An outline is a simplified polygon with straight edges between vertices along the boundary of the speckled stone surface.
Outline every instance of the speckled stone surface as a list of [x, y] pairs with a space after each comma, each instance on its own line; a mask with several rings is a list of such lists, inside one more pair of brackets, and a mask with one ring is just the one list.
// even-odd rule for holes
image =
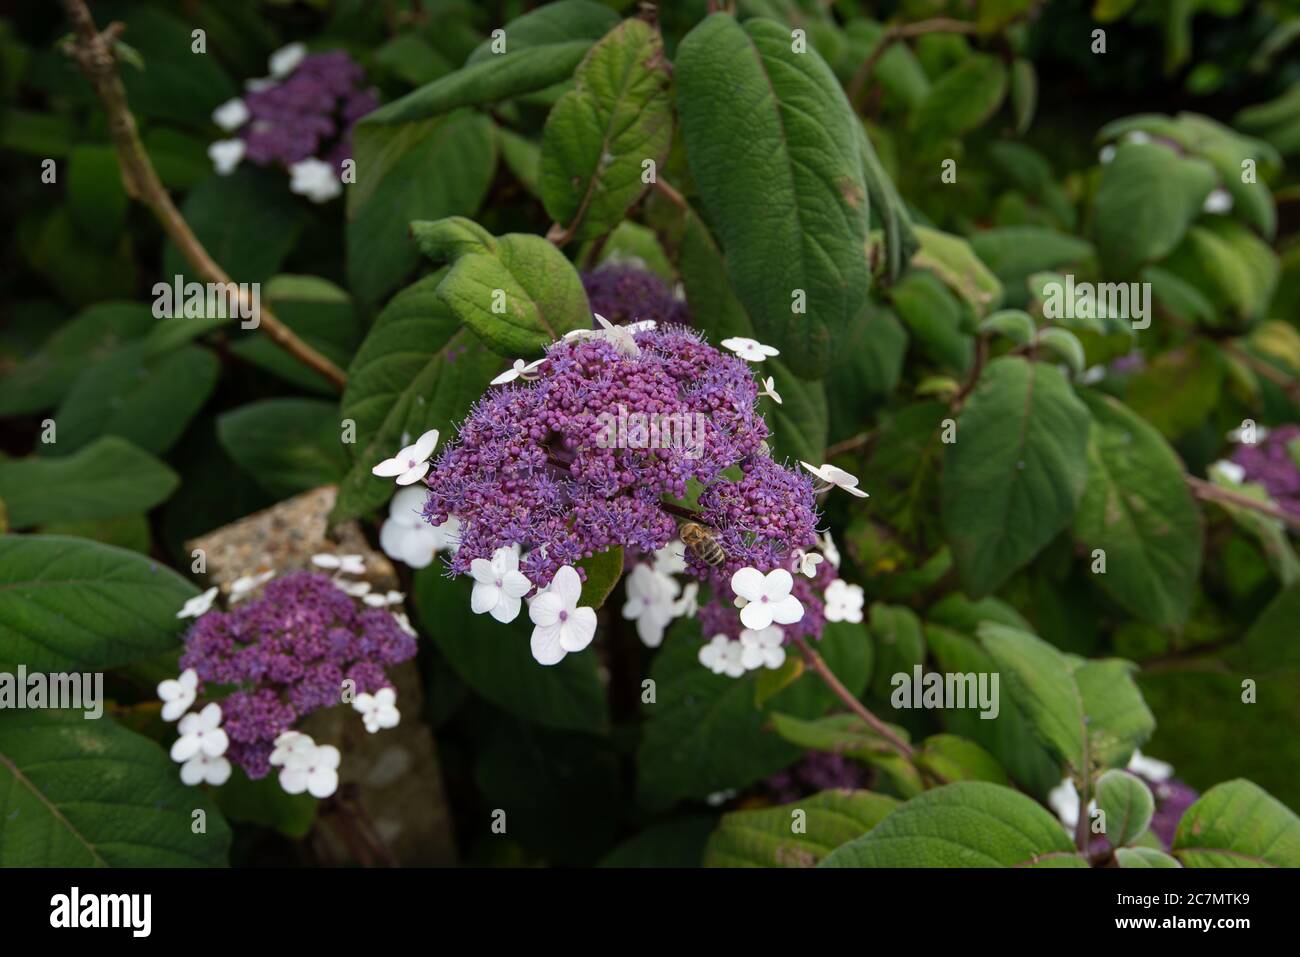
[[[382, 863], [384, 858], [403, 865], [446, 865], [456, 863], [455, 843], [434, 739], [426, 724], [418, 719], [424, 709], [424, 691], [417, 664], [411, 661], [390, 669], [403, 719], [398, 727], [369, 735], [356, 712], [342, 705], [313, 714], [302, 728], [320, 743], [332, 743], [341, 751], [339, 801], [329, 803], [311, 838], [329, 858], [345, 863]], [[356, 521], [342, 524], [327, 535], [327, 517], [335, 501], [336, 487], [326, 486], [302, 494], [185, 543], [188, 550], [201, 549], [206, 559], [208, 581], [226, 593], [232, 580], [273, 568], [278, 573], [311, 567], [311, 556], [323, 552], [364, 555], [367, 572], [365, 578], [377, 592], [399, 588], [397, 573], [386, 556], [370, 547]], [[372, 832], [385, 846], [377, 851], [363, 840], [345, 840], [348, 829], [365, 831], [365, 823], [338, 820], [352, 802], [360, 806]]]

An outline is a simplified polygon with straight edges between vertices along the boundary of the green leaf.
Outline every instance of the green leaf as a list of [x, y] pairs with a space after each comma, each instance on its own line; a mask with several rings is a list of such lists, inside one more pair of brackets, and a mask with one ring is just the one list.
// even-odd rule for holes
[[871, 632], [875, 642], [878, 661], [872, 686], [873, 696], [887, 700], [891, 695], [893, 675], [900, 674], [911, 676], [916, 665], [924, 663], [926, 652], [920, 620], [912, 610], [903, 606], [874, 602], [867, 613]]
[[474, 615], [470, 609], [470, 588], [467, 580], [447, 580], [443, 569], [437, 564], [416, 571], [413, 588], [417, 620], [459, 676], [488, 701], [521, 718], [552, 728], [604, 733], [608, 727], [604, 690], [597, 675], [597, 657], [594, 649], [567, 656], [555, 666], [542, 666], [533, 659], [528, 642], [532, 627], [525, 608], [513, 624], [505, 626], [487, 615]]
[[338, 410], [334, 403], [321, 400], [285, 398], [256, 401], [221, 415], [217, 421], [218, 437], [227, 455], [271, 494], [281, 499], [324, 485], [338, 482], [351, 464], [342, 442]]
[[275, 829], [289, 838], [303, 839], [311, 831], [321, 802], [307, 793], [289, 795], [280, 785], [276, 775], [269, 775], [257, 780], [250, 780], [241, 766], [235, 765], [230, 779], [215, 792], [216, 799], [224, 815], [231, 821], [248, 822]]
[[512, 50], [500, 55], [489, 55], [406, 95], [366, 116], [358, 126], [358, 132], [367, 126], [410, 123], [447, 113], [462, 107], [484, 105], [548, 87], [569, 77], [592, 44], [590, 39], [577, 39]]
[[1070, 523], [1086, 481], [1089, 414], [1058, 369], [1016, 357], [1002, 357], [989, 363], [961, 413], [955, 442], [947, 448], [941, 485], [943, 518], [961, 577], [971, 595], [979, 598], [995, 590]]
[[88, 307], [74, 318], [57, 328], [32, 356], [15, 368], [7, 369], [0, 381], [0, 415], [8, 416], [30, 414], [56, 405], [84, 370], [94, 368], [122, 344], [141, 338], [154, 328], [157, 322], [146, 305], [129, 302], [105, 302]]
[[1148, 828], [1155, 809], [1154, 797], [1146, 784], [1136, 776], [1120, 769], [1112, 769], [1103, 774], [1096, 782], [1096, 798], [1098, 809], [1105, 814], [1105, 835], [1112, 847], [1120, 847], [1134, 843]]
[[1075, 335], [1067, 329], [1056, 327], [1049, 327], [1039, 331], [1037, 335], [1037, 343], [1039, 347], [1049, 349], [1065, 362], [1073, 375], [1080, 375], [1084, 370], [1086, 363], [1083, 346]]
[[1170, 852], [1186, 867], [1300, 867], [1300, 817], [1249, 780], [1237, 779], [1212, 787], [1185, 812], [1178, 826]]
[[1224, 374], [1223, 362], [1215, 346], [1198, 338], [1191, 343], [1160, 354], [1131, 379], [1124, 398], [1131, 409], [1152, 424], [1168, 439], [1177, 439], [1200, 425], [1218, 405]]
[[950, 138], [959, 137], [981, 125], [993, 115], [1005, 95], [1007, 83], [1006, 68], [996, 56], [976, 53], [954, 66], [935, 81], [925, 99], [911, 117], [911, 128], [918, 133], [922, 150], [932, 150]]
[[578, 605], [600, 609], [622, 576], [624, 565], [624, 549], [619, 545], [602, 552], [582, 560], [577, 565], [587, 572], [587, 579], [583, 582]]
[[471, 220], [455, 217], [432, 222], [412, 222], [412, 233], [421, 250], [437, 262], [447, 261], [452, 265], [436, 289], [440, 299], [491, 348], [508, 358], [538, 354], [569, 330], [591, 328], [592, 318], [579, 274], [561, 252], [542, 237], [525, 234], [510, 234], [496, 238]]
[[1039, 226], [1017, 225], [983, 230], [972, 235], [969, 240], [972, 251], [997, 277], [1005, 294], [1006, 305], [1020, 307], [1028, 304], [1030, 295], [1027, 280], [1036, 273], [1060, 269], [1087, 261], [1093, 256], [1093, 248], [1090, 243], [1068, 234]]
[[890, 289], [891, 303], [910, 333], [910, 337], [926, 357], [943, 369], [959, 374], [965, 373], [970, 364], [974, 349], [973, 339], [964, 328], [965, 312], [960, 301], [934, 274], [912, 271]]
[[1146, 847], [1126, 848], [1122, 847], [1115, 850], [1115, 857], [1120, 867], [1125, 868], [1176, 868], [1181, 866], [1177, 860], [1161, 851]]
[[185, 624], [175, 615], [198, 590], [174, 572], [143, 555], [86, 540], [56, 536], [8, 536], [0, 538], [0, 666], [11, 673], [19, 662], [33, 672], [98, 671], [139, 660], [177, 647], [176, 635]]
[[1117, 148], [1113, 161], [1103, 166], [1095, 197], [1093, 215], [1094, 232], [1107, 272], [1122, 276], [1133, 273], [1143, 264], [1162, 257], [1174, 249], [1202, 208], [1203, 202], [1217, 181], [1213, 168], [1203, 160], [1180, 155], [1167, 147], [1153, 143], [1122, 142]]
[[[1281, 590], [1263, 610], [1247, 632], [1243, 640], [1229, 651], [1230, 660], [1239, 668], [1248, 672], [1300, 667], [1300, 642], [1296, 641], [1296, 624], [1300, 619], [1300, 585], [1292, 585]], [[0, 490], [0, 499], [5, 497]]]
[[884, 272], [890, 283], [896, 282], [919, 248], [919, 241], [913, 228], [910, 214], [895, 185], [882, 166], [864, 126], [860, 125], [857, 132], [864, 179], [867, 185], [869, 204], [883, 228], [886, 259]]
[[771, 440], [776, 458], [813, 462], [824, 460], [829, 424], [829, 413], [825, 385], [819, 381], [810, 381], [798, 378], [779, 359], [768, 358], [759, 371], [760, 379], [770, 375], [775, 381], [775, 389], [782, 398], [780, 405], [769, 399], [762, 400], [771, 425]]
[[18, 529], [55, 522], [110, 519], [144, 512], [165, 501], [178, 486], [180, 478], [162, 462], [123, 439], [106, 435], [69, 456], [54, 458], [30, 458], [0, 462], [0, 499], [7, 509], [9, 525]]
[[1037, 73], [1032, 61], [1022, 58], [1016, 58], [1012, 64], [1009, 77], [1010, 85], [1010, 97], [1015, 117], [1015, 131], [1023, 136], [1032, 123], [1037, 105], [1038, 93], [1038, 80]]
[[[79, 711], [4, 710], [0, 712], [0, 857], [8, 867], [166, 867], [225, 866], [232, 833], [204, 791], [181, 784], [176, 766], [156, 743], [118, 726], [107, 718], [87, 722]], [[198, 809], [206, 814], [206, 832], [193, 833], [193, 814]]]
[[961, 780], [979, 780], [1001, 785], [1009, 785], [1006, 774], [996, 760], [983, 748], [974, 742], [953, 734], [937, 734], [925, 739], [918, 750], [916, 760], [921, 767], [937, 773], [950, 782]]
[[650, 187], [643, 181], [643, 162], [649, 158], [658, 167], [664, 161], [671, 142], [673, 118], [669, 98], [669, 69], [659, 31], [641, 19], [627, 19], [593, 46], [575, 72], [576, 87], [561, 98], [550, 112], [542, 136], [541, 185], [545, 208], [553, 220], [568, 227], [578, 239], [609, 232], [621, 220], [629, 207]]
[[342, 481], [331, 521], [340, 522], [363, 514], [387, 502], [395, 492], [392, 481], [371, 475], [372, 467], [414, 438], [435, 427], [448, 437], [454, 424], [462, 419], [498, 370], [501, 362], [469, 330], [465, 330], [436, 292], [445, 270], [424, 278], [396, 295], [380, 314], [349, 367], [349, 377], [339, 410], [344, 425], [349, 419], [356, 424], [353, 464]]
[[1016, 309], [998, 310], [981, 321], [978, 327], [979, 332], [986, 334], [990, 333], [1003, 336], [1016, 345], [1028, 345], [1035, 337], [1035, 325], [1033, 319], [1022, 310]]
[[163, 454], [179, 439], [192, 418], [201, 410], [217, 383], [221, 365], [211, 351], [191, 344], [158, 353], [146, 341], [122, 346], [101, 363], [85, 371], [64, 398], [56, 413], [57, 441], [43, 448], [50, 455], [67, 455], [80, 449], [102, 435], [121, 436], [148, 452]]
[[[742, 26], [727, 14], [715, 14], [702, 21], [680, 42], [675, 65], [678, 110], [692, 175], [726, 255], [727, 272], [761, 339], [782, 350], [783, 358], [800, 377], [819, 378], [828, 368], [832, 337], [856, 317], [870, 282], [866, 253], [869, 213], [856, 119], [834, 75], [815, 50], [792, 53], [789, 29], [771, 21], [751, 18]], [[806, 296], [806, 312], [793, 312], [799, 290]], [[764, 229], [753, 229], [756, 216], [762, 214]]]
[[977, 316], [983, 316], [998, 306], [1002, 299], [1003, 290], [1000, 281], [979, 258], [965, 239], [926, 227], [916, 226], [914, 230], [921, 247], [912, 260], [913, 267], [929, 270], [971, 305]]
[[[212, 175], [189, 193], [181, 207], [181, 212], [210, 256], [235, 282], [263, 282], [277, 272], [299, 237], [304, 221], [301, 199], [288, 190], [283, 173], [276, 174], [245, 165], [227, 176]], [[164, 282], [178, 275], [189, 281], [199, 280], [171, 240], [165, 244], [162, 270]]]
[[724, 815], [709, 840], [704, 859], [705, 867], [814, 867], [834, 849], [868, 832], [899, 804], [895, 799], [868, 791], [827, 790], [787, 805], [769, 808], [736, 811]]
[[109, 246], [116, 240], [125, 222], [127, 199], [114, 148], [107, 145], [81, 145], [74, 148], [69, 156], [67, 172], [67, 187], [69, 208], [76, 226], [102, 245]]
[[474, 216], [492, 183], [496, 162], [496, 144], [490, 119], [467, 109], [449, 115], [398, 126], [359, 124], [354, 132], [357, 183], [348, 189], [347, 266], [350, 287], [363, 302], [378, 302], [412, 272], [419, 262], [419, 253], [408, 232], [412, 220], [431, 220], [451, 216]]
[[[872, 764], [895, 753], [893, 747], [886, 739], [874, 731], [860, 718], [852, 714], [834, 714], [812, 720], [806, 720], [778, 712], [771, 714], [772, 729], [783, 739], [806, 750], [815, 750], [840, 755]], [[903, 728], [890, 726], [902, 739], [907, 740], [909, 735]]]
[[1093, 416], [1088, 453], [1088, 479], [1074, 523], [1074, 536], [1087, 550], [1102, 549], [1105, 553], [1105, 572], [1096, 576], [1096, 582], [1132, 614], [1159, 627], [1179, 627], [1188, 620], [1205, 544], [1202, 516], [1188, 488], [1182, 463], [1158, 432], [1121, 403], [1086, 391], [1083, 397]]
[[[539, 7], [509, 21], [503, 29], [507, 54], [530, 48], [559, 44], [578, 39], [592, 41], [600, 39], [619, 22], [619, 17], [610, 7], [594, 0], [558, 0]], [[488, 39], [479, 44], [467, 57], [466, 66], [506, 55], [492, 52], [493, 40]]]
[[1057, 819], [1030, 798], [1011, 789], [986, 782], [967, 781], [950, 784], [918, 795], [893, 811], [864, 836], [839, 847], [821, 863], [826, 867], [1087, 867]]

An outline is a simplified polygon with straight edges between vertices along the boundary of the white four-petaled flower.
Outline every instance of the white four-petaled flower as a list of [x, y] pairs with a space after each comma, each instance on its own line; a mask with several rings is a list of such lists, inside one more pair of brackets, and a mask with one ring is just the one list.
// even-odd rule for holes
[[747, 629], [741, 631], [740, 642], [742, 649], [741, 662], [748, 671], [763, 667], [770, 669], [780, 668], [785, 663], [786, 653], [783, 646], [784, 630], [775, 624], [759, 630]]
[[372, 469], [372, 474], [382, 477], [395, 477], [398, 485], [411, 485], [423, 478], [429, 470], [429, 459], [436, 447], [439, 437], [439, 430], [433, 429], [422, 434], [416, 442], [399, 450], [396, 455], [381, 462]]
[[299, 794], [305, 791], [319, 799], [329, 797], [337, 790], [340, 754], [337, 748], [331, 745], [306, 744], [295, 742], [296, 746], [287, 750], [279, 776], [280, 785], [288, 794]]
[[791, 593], [793, 578], [789, 571], [782, 568], [774, 569], [765, 575], [754, 567], [747, 567], [734, 572], [731, 581], [731, 587], [736, 596], [746, 602], [740, 612], [740, 619], [746, 628], [754, 630], [764, 629], [775, 622], [779, 624], [792, 624], [802, 619], [804, 612], [803, 604]]
[[521, 599], [532, 587], [531, 582], [518, 570], [519, 558], [519, 549], [515, 546], [496, 548], [491, 561], [477, 557], [471, 562], [470, 575], [475, 581], [471, 596], [471, 610], [476, 614], [488, 613], [495, 619], [503, 623], [513, 622], [521, 610]]
[[776, 348], [763, 344], [751, 338], [743, 337], [732, 337], [721, 341], [721, 345], [745, 360], [751, 362], [760, 362], [780, 354]]
[[697, 660], [715, 674], [724, 674], [734, 678], [742, 676], [746, 670], [742, 660], [744, 651], [742, 642], [730, 639], [726, 634], [717, 634], [705, 645], [700, 648]]
[[648, 564], [637, 564], [627, 578], [627, 601], [622, 610], [622, 616], [626, 619], [636, 621], [638, 635], [646, 646], [653, 648], [662, 644], [665, 628], [677, 616], [676, 605], [681, 586], [674, 578], [657, 570]]
[[324, 203], [340, 195], [343, 189], [338, 169], [333, 163], [313, 157], [289, 165], [290, 181], [290, 191], [305, 196], [315, 203]]
[[793, 556], [795, 560], [797, 569], [800, 573], [809, 578], [814, 578], [817, 573], [817, 566], [824, 560], [823, 556], [814, 552], [807, 552], [802, 549], [796, 549]]
[[285, 46], [272, 53], [268, 60], [268, 68], [272, 77], [277, 79], [285, 77], [294, 71], [307, 55], [307, 49], [304, 43], [296, 42]]
[[783, 404], [783, 400], [774, 387], [774, 377], [767, 377], [762, 380], [764, 390], [758, 393], [760, 397], [765, 396], [769, 397], [778, 404]]
[[162, 703], [161, 716], [163, 720], [169, 722], [178, 720], [189, 708], [195, 700], [197, 692], [196, 688], [198, 679], [196, 671], [192, 668], [184, 671], [175, 679], [166, 679], [158, 684], [157, 693]]
[[236, 579], [230, 584], [229, 603], [234, 604], [247, 597], [272, 578], [275, 574], [274, 569], [251, 575], [242, 576]]
[[533, 599], [529, 607], [530, 618], [535, 625], [530, 644], [535, 660], [544, 665], [557, 664], [567, 653], [582, 651], [591, 641], [596, 630], [597, 618], [594, 608], [577, 606], [581, 595], [582, 583], [577, 571], [571, 566], [565, 565], [556, 572], [548, 588]]
[[181, 720], [178, 726], [180, 737], [173, 743], [170, 753], [171, 759], [182, 764], [180, 771], [182, 781], [188, 785], [195, 785], [204, 781], [216, 785], [223, 784], [230, 774], [229, 762], [223, 757], [229, 744], [227, 733], [220, 727], [222, 716], [220, 705], [214, 702], [204, 707], [200, 712], [187, 714]]
[[369, 733], [375, 733], [381, 729], [396, 727], [400, 720], [400, 714], [396, 706], [396, 690], [390, 687], [385, 687], [372, 694], [365, 693], [357, 694], [352, 703], [354, 709], [362, 715], [364, 725]]
[[840, 579], [834, 579], [827, 588], [824, 594], [825, 605], [824, 612], [826, 620], [832, 622], [847, 622], [860, 623], [863, 619], [864, 591], [860, 586], [848, 583]]
[[250, 116], [249, 110], [243, 100], [239, 98], [234, 98], [227, 101], [215, 109], [212, 115], [213, 122], [227, 132], [232, 131], [244, 125], [248, 120]]
[[364, 556], [360, 554], [319, 553], [312, 556], [311, 562], [319, 568], [335, 571], [340, 574], [357, 575], [365, 574]]
[[185, 602], [181, 610], [176, 613], [176, 618], [198, 617], [206, 613], [211, 607], [220, 589], [214, 586]]
[[453, 515], [442, 525], [434, 526], [425, 521], [422, 513], [426, 492], [424, 488], [410, 487], [398, 491], [390, 505], [389, 516], [380, 528], [380, 546], [387, 556], [417, 569], [427, 567], [439, 550], [457, 547], [459, 539], [459, 520]]
[[869, 497], [867, 493], [858, 489], [859, 478], [833, 465], [825, 464], [818, 467], [802, 461], [800, 463], [804, 468], [826, 484], [817, 491], [824, 491], [832, 487], [838, 487], [858, 497]]
[[546, 357], [527, 363], [520, 359], [515, 359], [511, 367], [491, 380], [490, 385], [502, 385], [521, 377], [527, 380], [535, 377], [531, 374], [539, 368], [541, 364], [547, 361]]
[[229, 175], [237, 167], [244, 157], [246, 152], [246, 145], [242, 139], [216, 140], [208, 146], [208, 155], [217, 174], [222, 176]]

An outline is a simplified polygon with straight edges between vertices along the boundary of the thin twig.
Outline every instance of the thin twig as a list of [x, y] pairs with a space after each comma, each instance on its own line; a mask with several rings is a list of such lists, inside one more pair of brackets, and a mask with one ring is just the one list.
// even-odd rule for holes
[[[127, 193], [147, 206], [190, 265], [208, 282], [226, 284], [232, 283], [230, 276], [213, 260], [177, 208], [160, 180], [143, 146], [118, 73], [113, 48], [122, 27], [119, 23], [111, 25], [102, 33], [98, 31], [84, 0], [62, 0], [76, 37], [65, 47], [97, 94], [106, 113], [108, 130], [115, 147]], [[300, 338], [262, 304], [258, 315], [260, 329], [279, 347], [341, 389], [346, 383], [346, 374]], [[232, 286], [237, 289], [241, 307], [251, 311], [253, 303], [241, 287]]]
[[801, 637], [797, 642], [805, 660], [813, 669], [832, 692], [838, 698], [857, 716], [888, 742], [902, 756], [912, 762], [915, 753], [913, 748], [867, 708], [848, 690], [831, 670], [824, 659]]
[[1270, 502], [1261, 501], [1244, 494], [1227, 489], [1193, 476], [1187, 476], [1186, 480], [1195, 496], [1204, 501], [1250, 509], [1285, 524], [1294, 530], [1300, 531], [1300, 518], [1287, 512]]

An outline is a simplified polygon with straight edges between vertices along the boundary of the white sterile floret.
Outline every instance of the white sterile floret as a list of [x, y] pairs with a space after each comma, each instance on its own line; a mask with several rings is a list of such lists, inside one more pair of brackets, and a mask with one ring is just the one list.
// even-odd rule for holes
[[220, 589], [214, 586], [186, 601], [181, 609], [175, 616], [179, 619], [190, 617], [198, 617], [206, 613], [211, 607]]
[[178, 726], [180, 737], [173, 743], [170, 753], [172, 760], [182, 763], [181, 780], [188, 785], [195, 785], [205, 781], [212, 784], [219, 785], [229, 778], [230, 768], [224, 756], [229, 744], [228, 736], [220, 726], [222, 715], [220, 705], [214, 702], [204, 707], [200, 712], [184, 715]]
[[386, 593], [376, 592], [371, 592], [362, 597], [363, 603], [370, 607], [385, 607], [391, 605], [401, 604], [404, 600], [405, 596], [402, 592], [391, 590]]
[[423, 478], [429, 470], [429, 459], [436, 447], [439, 437], [439, 430], [433, 429], [422, 434], [416, 442], [399, 450], [392, 458], [386, 459], [372, 468], [372, 474], [382, 477], [395, 477], [397, 485], [411, 485]]
[[372, 588], [371, 582], [363, 581], [354, 582], [338, 578], [333, 579], [335, 585], [346, 594], [353, 598], [362, 599], [370, 593]]
[[158, 684], [157, 693], [162, 703], [161, 716], [163, 720], [169, 722], [177, 720], [186, 713], [195, 700], [197, 692], [197, 672], [193, 669], [187, 669], [175, 679], [166, 679]]
[[817, 567], [824, 559], [822, 555], [814, 552], [807, 552], [802, 549], [796, 549], [793, 554], [798, 572], [808, 578], [814, 578], [817, 573]]
[[730, 639], [726, 634], [717, 634], [705, 645], [700, 648], [698, 655], [698, 661], [715, 674], [725, 674], [730, 677], [739, 678], [747, 671], [742, 661], [744, 649], [740, 641]]
[[532, 583], [518, 570], [519, 560], [519, 550], [517, 546], [496, 548], [491, 561], [480, 558], [471, 561], [470, 574], [475, 583], [471, 595], [471, 610], [476, 614], [489, 613], [495, 620], [505, 623], [512, 622], [520, 613], [523, 596], [531, 589]]
[[440, 526], [432, 526], [423, 518], [423, 507], [427, 492], [418, 486], [399, 490], [390, 504], [389, 516], [381, 526], [379, 539], [382, 550], [393, 560], [402, 562], [415, 569], [427, 567], [439, 550], [456, 547], [459, 537], [459, 522], [454, 515]]
[[275, 575], [274, 570], [267, 570], [257, 574], [241, 576], [230, 583], [229, 603], [234, 604], [248, 597]]
[[227, 101], [213, 111], [212, 116], [213, 122], [227, 132], [232, 131], [244, 125], [250, 117], [249, 109], [241, 98], [234, 98]]
[[681, 587], [677, 581], [668, 575], [660, 573], [647, 564], [637, 564], [627, 578], [627, 600], [622, 610], [622, 615], [626, 620], [635, 620], [638, 635], [646, 646], [653, 648], [659, 646], [662, 642], [667, 625], [676, 617], [675, 606]]
[[779, 568], [765, 574], [752, 567], [747, 567], [734, 572], [731, 581], [731, 587], [736, 596], [746, 601], [740, 612], [740, 618], [746, 628], [757, 630], [765, 629], [774, 622], [781, 624], [792, 624], [801, 620], [804, 614], [804, 609], [799, 599], [792, 595], [793, 578], [789, 571]]
[[763, 344], [751, 338], [743, 337], [732, 337], [721, 341], [721, 345], [745, 360], [751, 362], [760, 362], [780, 354], [776, 348]]
[[681, 597], [674, 604], [674, 617], [683, 617], [694, 618], [699, 608], [698, 598], [699, 588], [698, 582], [688, 581], [683, 590]]
[[1232, 195], [1226, 190], [1222, 188], [1215, 188], [1207, 195], [1203, 205], [1203, 212], [1211, 214], [1224, 214], [1233, 210], [1234, 202]]
[[527, 379], [534, 378], [532, 374], [546, 361], [545, 357], [526, 364], [522, 359], [515, 359], [511, 367], [491, 380], [490, 385], [496, 385], [505, 384], [519, 378]]
[[268, 69], [272, 77], [277, 79], [284, 78], [294, 71], [307, 55], [307, 49], [304, 43], [296, 42], [282, 47], [271, 54], [268, 60]]
[[336, 791], [338, 784], [338, 769], [340, 761], [340, 752], [332, 745], [313, 745], [303, 746], [288, 751], [284, 756], [283, 766], [278, 777], [282, 788], [289, 794], [298, 794], [306, 792], [319, 799], [327, 798]]
[[1143, 755], [1139, 750], [1134, 750], [1126, 769], [1158, 784], [1171, 778], [1174, 772], [1173, 766], [1166, 762]]
[[640, 354], [640, 349], [634, 339], [635, 331], [629, 327], [618, 326], [611, 323], [604, 317], [598, 314], [593, 314], [601, 328], [597, 333], [614, 347], [619, 354], [628, 358], [637, 358]]
[[774, 386], [774, 377], [767, 377], [761, 380], [764, 387], [763, 391], [757, 393], [761, 397], [765, 396], [769, 397], [778, 404], [783, 404], [782, 398], [776, 390]]
[[594, 608], [578, 606], [582, 588], [581, 578], [573, 567], [566, 565], [558, 570], [547, 589], [533, 599], [529, 608], [530, 617], [535, 626], [530, 644], [534, 659], [545, 666], [557, 663], [568, 653], [581, 651], [589, 645], [596, 631], [597, 617]]
[[312, 563], [318, 567], [328, 570], [336, 571], [338, 574], [361, 575], [365, 574], [364, 556], [360, 554], [351, 554], [319, 553], [312, 556]]
[[217, 174], [223, 176], [231, 174], [243, 159], [246, 152], [246, 146], [243, 139], [232, 139], [215, 141], [208, 146], [208, 155]]
[[337, 167], [332, 163], [312, 157], [289, 165], [290, 181], [290, 191], [305, 196], [315, 203], [324, 203], [340, 195], [344, 191]]
[[315, 747], [313, 739], [308, 735], [298, 731], [290, 730], [282, 733], [273, 741], [274, 747], [268, 762], [273, 766], [283, 766], [292, 753], [309, 751]]
[[833, 465], [825, 464], [820, 467], [801, 461], [800, 465], [825, 484], [818, 492], [824, 491], [832, 487], [838, 487], [858, 497], [869, 497], [867, 493], [858, 489], [859, 479], [850, 473]]
[[393, 617], [398, 626], [407, 634], [412, 637], [417, 637], [417, 633], [411, 624], [407, 615], [402, 612], [394, 612]]
[[1228, 460], [1219, 460], [1211, 464], [1209, 471], [1214, 473], [1233, 484], [1241, 484], [1245, 481], [1246, 475], [1244, 467]]
[[748, 671], [763, 667], [770, 669], [780, 668], [785, 663], [786, 653], [783, 646], [784, 638], [783, 629], [776, 625], [772, 625], [760, 630], [746, 629], [741, 631], [740, 638], [742, 652], [741, 663]]
[[[1080, 797], [1073, 780], [1067, 777], [1056, 787], [1049, 792], [1047, 801], [1049, 805], [1056, 813], [1060, 821], [1068, 830], [1073, 831], [1078, 824], [1080, 805]], [[1090, 815], [1096, 807], [1096, 801], [1092, 800], [1087, 807]]]
[[666, 575], [680, 574], [686, 571], [685, 545], [678, 539], [674, 539], [653, 554], [653, 567], [656, 572]]
[[381, 729], [396, 727], [400, 720], [400, 714], [396, 706], [396, 690], [390, 687], [385, 687], [372, 694], [364, 693], [358, 694], [352, 702], [353, 708], [362, 715], [364, 726], [368, 732], [375, 733]]
[[825, 607], [824, 612], [827, 622], [847, 622], [860, 623], [863, 619], [864, 591], [860, 586], [847, 583], [839, 578], [830, 583], [824, 594]]
[[819, 537], [819, 546], [823, 554], [833, 567], [839, 568], [841, 559], [839, 551], [833, 540], [831, 532], [828, 529], [824, 536]]

